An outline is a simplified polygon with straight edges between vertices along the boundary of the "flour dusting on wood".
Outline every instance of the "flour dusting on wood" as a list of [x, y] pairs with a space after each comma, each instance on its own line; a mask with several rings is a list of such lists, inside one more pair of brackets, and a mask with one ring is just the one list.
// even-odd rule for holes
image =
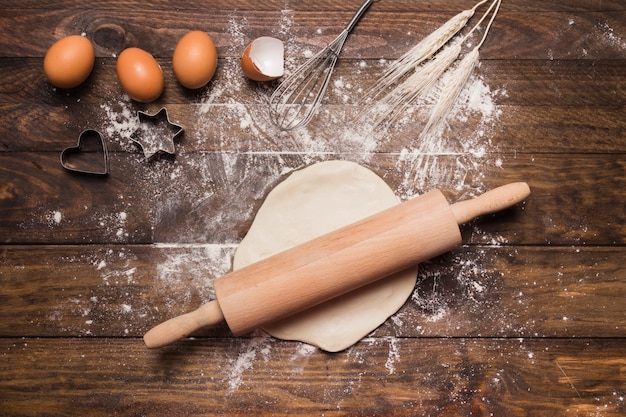
[[271, 341], [269, 337], [254, 337], [250, 339], [243, 340], [236, 357], [232, 361], [225, 380], [231, 392], [237, 390], [244, 382], [245, 373], [253, 371], [255, 362], [260, 359], [268, 362], [268, 356], [271, 352]]
[[[154, 202], [150, 213], [136, 213], [133, 201], [122, 194], [112, 205], [112, 211], [97, 210], [91, 213], [111, 241], [123, 244], [141, 233], [153, 241], [159, 254], [155, 264], [147, 265], [132, 246], [121, 249], [96, 251], [69, 261], [89, 261], [101, 284], [118, 294], [110, 299], [125, 300], [121, 305], [108, 305], [109, 301], [86, 294], [73, 298], [49, 316], [50, 322], [63, 323], [64, 314], [81, 315], [83, 326], [79, 329], [67, 329], [87, 335], [98, 335], [106, 330], [98, 327], [100, 314], [116, 315], [122, 333], [137, 336], [154, 315], [169, 317], [172, 311], [187, 311], [214, 298], [212, 280], [230, 271], [232, 257], [240, 237], [232, 233], [253, 218], [256, 208], [251, 201], [260, 203], [275, 185], [293, 171], [315, 162], [336, 158], [346, 159], [379, 169], [384, 179], [386, 169], [390, 169], [389, 176], [402, 179], [393, 187], [398, 196], [404, 200], [436, 187], [456, 193], [460, 199], [487, 191], [482, 181], [494, 171], [506, 167], [493, 141], [503, 109], [497, 104], [498, 97], [506, 97], [506, 89], [491, 87], [478, 70], [463, 89], [443, 129], [417, 140], [431, 102], [409, 107], [388, 131], [381, 131], [367, 123], [355, 124], [356, 104], [362, 97], [364, 88], [359, 77], [365, 68], [384, 68], [388, 60], [342, 59], [340, 64], [351, 70], [338, 73], [329, 86], [328, 101], [311, 124], [295, 132], [279, 132], [266, 113], [266, 103], [274, 85], [254, 83], [245, 78], [236, 59], [221, 59], [216, 77], [202, 93], [190, 99], [189, 104], [168, 109], [171, 120], [177, 124], [185, 111], [195, 123], [187, 127], [174, 157], [147, 161], [129, 137], [138, 127], [136, 105], [125, 97], [102, 105], [101, 129], [115, 149], [130, 155], [140, 197]], [[224, 380], [232, 393], [245, 385], [256, 364], [272, 353], [270, 338], [259, 332], [251, 338], [238, 341], [228, 369], [222, 369]], [[436, 288], [445, 269], [435, 268], [422, 277], [436, 287], [427, 294], [418, 286], [409, 302], [425, 315], [421, 330], [444, 319], [452, 307]], [[456, 279], [466, 299], [478, 306], [491, 285], [479, 259], [472, 260], [454, 259], [463, 267]], [[291, 10], [282, 10], [273, 35], [283, 39], [286, 47], [286, 72], [292, 72], [312, 51], [289, 33], [293, 23]], [[252, 32], [246, 19], [231, 15], [226, 43], [233, 53], [245, 47]], [[171, 311], [155, 311], [140, 293], [131, 293], [139, 274], [153, 276], [152, 289], [162, 296], [161, 304]], [[318, 350], [307, 345], [295, 344], [289, 362], [291, 375], [301, 375]], [[388, 346], [388, 357], [382, 363], [389, 375], [395, 375], [402, 360], [399, 338], [383, 337]], [[41, 214], [50, 227], [59, 227], [69, 221], [61, 209]], [[349, 349], [335, 355], [362, 367], [369, 359]], [[131, 230], [128, 225], [134, 216], [145, 216], [146, 230]], [[401, 334], [406, 326], [402, 310], [390, 320]], [[505, 243], [499, 235], [482, 236], [485, 244], [498, 245]], [[349, 393], [359, 384], [357, 372], [350, 386], [336, 387], [340, 392]], [[392, 163], [384, 167], [375, 166], [381, 153]], [[471, 125], [470, 136], [458, 137], [457, 130]], [[404, 138], [400, 147], [393, 144], [394, 134]], [[380, 343], [375, 337], [362, 342]], [[167, 224], [182, 225], [170, 231]]]

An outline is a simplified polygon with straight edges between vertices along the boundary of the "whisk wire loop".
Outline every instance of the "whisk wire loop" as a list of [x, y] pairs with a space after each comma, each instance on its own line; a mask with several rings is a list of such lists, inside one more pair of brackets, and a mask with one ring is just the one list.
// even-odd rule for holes
[[349, 34], [365, 11], [376, 0], [366, 0], [362, 5], [342, 32], [334, 40], [295, 71], [280, 84], [269, 99], [270, 118], [277, 127], [285, 131], [297, 129], [307, 124], [316, 112], [325, 93], [341, 50]]

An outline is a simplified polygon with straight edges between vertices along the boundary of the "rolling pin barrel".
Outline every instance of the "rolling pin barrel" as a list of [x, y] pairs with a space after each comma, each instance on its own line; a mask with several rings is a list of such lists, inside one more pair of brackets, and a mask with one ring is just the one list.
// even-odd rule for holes
[[290, 249], [236, 271], [214, 281], [215, 292], [226, 321], [234, 335], [240, 335], [322, 303], [448, 251], [461, 244], [461, 236], [455, 216], [442, 193], [436, 190]]
[[233, 334], [240, 335], [305, 310], [444, 253], [460, 245], [461, 237], [458, 226], [477, 216], [498, 211], [520, 202], [531, 193], [527, 183], [520, 182], [506, 185], [487, 192], [477, 198], [449, 205], [441, 192], [436, 190], [398, 205], [283, 252], [228, 274], [214, 281], [216, 299], [192, 312], [169, 320], [150, 330], [143, 338], [149, 348], [163, 346], [187, 336], [200, 327], [215, 324], [225, 319]]

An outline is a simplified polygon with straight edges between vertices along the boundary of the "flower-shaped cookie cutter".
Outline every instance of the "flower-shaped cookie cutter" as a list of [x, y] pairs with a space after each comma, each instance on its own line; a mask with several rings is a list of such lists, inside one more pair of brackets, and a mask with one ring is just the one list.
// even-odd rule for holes
[[182, 126], [172, 123], [169, 118], [166, 108], [162, 107], [156, 114], [151, 114], [138, 110], [139, 128], [131, 134], [131, 140], [140, 146], [143, 151], [145, 157], [150, 160], [163, 153], [171, 154], [175, 154], [175, 147], [174, 140], [178, 138], [184, 131]]

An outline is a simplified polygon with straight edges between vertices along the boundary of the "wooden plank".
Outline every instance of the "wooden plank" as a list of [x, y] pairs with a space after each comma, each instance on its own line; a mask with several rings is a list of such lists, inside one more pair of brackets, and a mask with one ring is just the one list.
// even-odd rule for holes
[[495, 237], [508, 244], [593, 245], [626, 243], [626, 214], [619, 202], [626, 185], [626, 162], [623, 154], [559, 155], [542, 154], [498, 155], [498, 161], [485, 157], [465, 160], [462, 156], [448, 155], [422, 157], [399, 154], [377, 154], [364, 156], [357, 154], [335, 154], [321, 155], [292, 152], [283, 154], [247, 153], [191, 153], [150, 163], [139, 154], [117, 153], [111, 156], [111, 172], [108, 177], [98, 178], [64, 172], [57, 153], [0, 153], [1, 200], [0, 234], [4, 243], [34, 243], [81, 244], [108, 243], [131, 244], [148, 243], [236, 243], [243, 237], [258, 208], [269, 191], [290, 172], [316, 161], [331, 159], [347, 159], [361, 163], [378, 173], [400, 197], [423, 193], [434, 188], [442, 189], [451, 201], [457, 201], [506, 183], [523, 180], [528, 181], [533, 193], [523, 206], [475, 221], [464, 232], [465, 243], [488, 243]]
[[[0, 17], [0, 57], [42, 57], [50, 46], [61, 37], [73, 34], [84, 34], [95, 43], [97, 57], [116, 57], [125, 47], [136, 46], [145, 49], [156, 57], [169, 61], [178, 39], [191, 29], [205, 30], [214, 38], [220, 58], [239, 58], [246, 45], [255, 37], [271, 35], [285, 40], [288, 59], [302, 57], [308, 52], [319, 50], [336, 37], [358, 7], [358, 1], [348, 5], [334, 3], [312, 9], [291, 6], [286, 9], [282, 6], [251, 10], [235, 5], [225, 6], [211, 3], [195, 9], [164, 10], [158, 7], [112, 8], [4, 9]], [[512, 59], [522, 57], [529, 59], [625, 59], [624, 42], [618, 34], [626, 32], [626, 10], [588, 11], [558, 11], [508, 10], [505, 3], [482, 50], [483, 57], [491, 59]], [[355, 29], [346, 43], [341, 59], [396, 59], [458, 12], [463, 11], [463, 6], [455, 5], [443, 11], [436, 9], [421, 11], [405, 6], [398, 11], [381, 9], [375, 4]], [[469, 30], [480, 16], [479, 12], [465, 32]], [[40, 21], [46, 21], [49, 25], [41, 26]], [[15, 38], [12, 33], [21, 33]], [[159, 30], [167, 26], [167, 31]]]
[[[625, 248], [547, 247], [515, 247], [492, 245], [464, 247], [421, 265], [416, 288], [404, 307], [373, 334], [378, 337], [624, 337], [626, 333], [626, 318], [623, 313], [623, 300], [626, 295]], [[214, 298], [212, 281], [230, 271], [236, 245], [214, 245], [100, 246], [0, 246], [0, 337], [36, 336], [139, 337], [157, 323], [192, 310]], [[226, 325], [213, 329], [205, 329], [195, 336], [225, 337], [230, 334]]]
[[[626, 8], [621, 0], [557, 0], [547, 3], [541, 0], [510, 0], [501, 6], [507, 10], [536, 12], [541, 11], [622, 11]], [[432, 0], [427, 4], [417, 3], [412, 0], [395, 0], [391, 2], [386, 2], [378, 6], [378, 10], [393, 11], [401, 10], [406, 11], [456, 11], [473, 7], [477, 1], [471, 0], [461, 0], [453, 2], [446, 0]], [[143, 10], [147, 8], [168, 11], [172, 10], [171, 2], [167, 0], [152, 0], [149, 5], [140, 0], [95, 0], [89, 3], [91, 8], [117, 10], [121, 8], [133, 10]], [[51, 0], [44, 3], [36, 0], [1, 0], [0, 8], [13, 9], [57, 9], [61, 7], [69, 9], [85, 9], [85, 4], [79, 0]], [[214, 0], [206, 7], [225, 8], [236, 8], [240, 10], [274, 10], [283, 8], [286, 4], [281, 0], [265, 0], [253, 3], [228, 0]], [[325, 10], [343, 8], [351, 10], [360, 5], [360, 0], [349, 0], [340, 4], [332, 0], [321, 0], [314, 3], [296, 0], [289, 3], [295, 10]], [[192, 0], [176, 0], [176, 10], [198, 10], [198, 4]]]
[[[536, 12], [541, 11], [622, 11], [626, 8], [620, 0], [557, 0], [547, 3], [541, 0], [510, 0], [501, 6], [507, 10]], [[477, 1], [471, 0], [461, 0], [453, 2], [446, 0], [432, 0], [427, 4], [417, 3], [412, 0], [395, 0], [391, 2], [386, 2], [378, 6], [378, 10], [393, 11], [401, 10], [406, 11], [456, 11], [473, 7]], [[148, 5], [140, 0], [94, 0], [89, 3], [90, 7], [96, 9], [108, 9], [117, 10], [121, 8], [133, 10], [143, 10], [147, 8], [168, 11], [172, 10], [171, 2], [167, 0], [154, 0]], [[51, 0], [44, 3], [36, 0], [1, 0], [0, 8], [11, 9], [57, 9], [61, 7], [69, 9], [85, 9], [84, 3], [79, 0]], [[280, 9], [285, 6], [282, 0], [275, 1], [265, 0], [253, 3], [228, 0], [215, 0], [207, 7], [224, 8], [232, 8], [236, 6], [238, 10], [273, 10]], [[290, 2], [291, 7], [297, 10], [325, 10], [343, 8], [351, 10], [360, 5], [360, 0], [349, 0], [340, 4], [330, 0], [321, 0], [314, 3], [297, 0]], [[198, 10], [198, 4], [192, 0], [176, 0], [176, 10]]]
[[14, 416], [59, 415], [222, 415], [378, 415], [401, 416], [430, 415], [503, 415], [512, 416], [585, 415], [620, 416], [626, 412], [624, 371], [626, 348], [622, 339], [588, 340], [526, 339], [368, 339], [347, 351], [329, 355], [310, 349], [299, 343], [276, 342], [268, 338], [191, 342], [163, 351], [147, 351], [138, 340], [101, 339], [96, 343], [83, 339], [0, 339], [0, 394], [3, 399], [3, 413]]
[[[409, 107], [390, 128], [372, 132], [372, 122], [354, 122], [365, 90], [375, 82], [387, 65], [456, 13], [473, 6], [477, 0], [416, 2], [412, 0], [376, 1], [348, 39], [320, 112], [307, 128], [292, 133], [278, 132], [267, 119], [266, 101], [276, 84], [248, 82], [239, 69], [240, 52], [252, 38], [268, 34], [285, 40], [288, 73], [337, 34], [362, 1], [197, 1], [76, 0], [26, 1], [0, 0], [0, 415], [186, 415], [465, 416], [626, 415], [626, 318], [624, 314], [626, 217], [623, 207], [626, 173], [624, 142], [626, 94], [626, 2], [619, 0], [506, 0], [481, 52], [481, 60], [442, 133], [418, 140], [432, 101]], [[515, 209], [474, 220], [462, 228], [464, 246], [421, 265], [415, 290], [401, 310], [357, 345], [339, 354], [326, 354], [301, 343], [279, 341], [259, 331], [234, 339], [225, 325], [196, 332], [195, 338], [162, 350], [148, 351], [139, 337], [153, 325], [214, 298], [212, 280], [230, 270], [232, 256], [268, 192], [294, 170], [321, 160], [340, 158], [358, 162], [379, 174], [402, 200], [439, 186], [452, 201], [467, 198], [506, 182], [528, 180], [534, 193]], [[41, 66], [45, 51], [58, 37], [82, 33], [96, 43], [96, 68], [84, 86], [66, 92], [52, 88], [45, 80]], [[216, 77], [205, 89], [186, 91], [174, 80], [169, 59], [179, 37], [190, 29], [208, 30], [216, 42], [220, 59]], [[151, 105], [138, 105], [122, 95], [115, 76], [115, 60], [122, 48], [140, 45], [157, 56], [166, 77], [166, 93]], [[129, 138], [139, 110], [158, 111], [164, 105], [185, 129], [175, 156], [147, 162]], [[59, 163], [60, 150], [75, 144], [81, 129], [102, 130], [111, 154], [111, 174], [105, 179], [70, 174]]]
[[[426, 108], [404, 112], [400, 123], [386, 130], [361, 132], [357, 126], [359, 107], [326, 105], [307, 127], [297, 132], [281, 132], [271, 125], [265, 105], [254, 103], [203, 105], [204, 97], [185, 104], [166, 105], [171, 121], [185, 127], [185, 134], [177, 143], [181, 152], [217, 152], [222, 151], [265, 152], [297, 149], [299, 141], [308, 136], [323, 144], [332, 144], [349, 135], [363, 140], [362, 150], [373, 153], [395, 153], [418, 144], [418, 137], [428, 117]], [[625, 106], [538, 106], [500, 104], [497, 93], [484, 101], [491, 108], [486, 113], [460, 103], [458, 109], [448, 120], [447, 138], [463, 143], [481, 133], [493, 144], [485, 150], [491, 154], [558, 153], [618, 153], [623, 151], [623, 133], [626, 128], [626, 119], [622, 117]], [[129, 138], [139, 122], [136, 113], [141, 107], [121, 100], [119, 107], [113, 104], [102, 107], [92, 104], [66, 107], [51, 105], [32, 106], [27, 103], [0, 104], [0, 152], [61, 152], [64, 148], [75, 145], [81, 132], [86, 129], [96, 129], [104, 135], [109, 152], [137, 152], [137, 148]], [[159, 111], [158, 104], [144, 109], [151, 113]]]
[[[0, 86], [1, 104], [37, 103], [43, 110], [36, 116], [42, 119], [48, 112], [51, 121], [60, 114], [68, 123], [75, 118], [79, 120], [84, 119], [80, 114], [84, 112], [96, 122], [102, 117], [102, 107], [117, 105], [136, 110], [152, 109], [159, 106], [189, 105], [191, 111], [206, 110], [208, 105], [265, 105], [276, 83], [259, 84], [248, 81], [239, 68], [239, 60], [220, 61], [214, 80], [201, 90], [191, 92], [181, 87], [175, 79], [169, 61], [161, 60], [165, 78], [165, 88], [161, 97], [150, 105], [135, 104], [123, 94], [116, 77], [114, 59], [97, 59], [95, 70], [85, 84], [71, 91], [58, 91], [46, 81], [39, 58], [2, 59], [0, 63]], [[484, 60], [474, 74], [473, 81], [481, 81], [490, 91], [494, 104], [512, 106], [572, 106], [623, 107], [626, 102], [626, 73], [623, 60], [594, 61], [552, 60]], [[338, 65], [323, 104], [345, 107], [355, 112], [358, 102], [368, 98], [365, 93], [377, 81], [385, 67], [378, 62], [359, 60], [343, 60]], [[369, 67], [367, 74], [363, 72], [362, 66]]]

